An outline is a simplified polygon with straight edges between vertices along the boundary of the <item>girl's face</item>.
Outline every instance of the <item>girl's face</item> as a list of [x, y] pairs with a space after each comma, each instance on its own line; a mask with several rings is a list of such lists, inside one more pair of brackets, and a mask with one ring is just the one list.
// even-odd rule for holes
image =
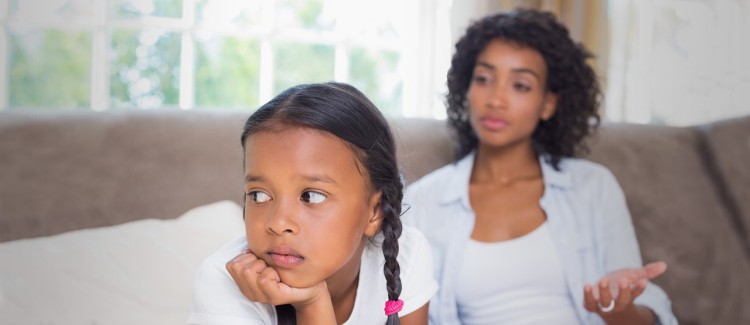
[[497, 148], [521, 144], [531, 145], [531, 137], [539, 121], [551, 118], [555, 111], [557, 96], [546, 91], [547, 68], [542, 55], [532, 48], [519, 46], [500, 39], [493, 39], [477, 57], [467, 96], [470, 107], [470, 123], [481, 145]]
[[245, 209], [246, 234], [251, 251], [279, 273], [282, 282], [293, 287], [309, 287], [322, 281], [356, 273], [359, 269], [361, 253], [368, 237], [374, 236], [379, 230], [382, 213], [378, 210], [379, 193], [369, 194], [366, 176], [355, 155], [345, 142], [331, 134], [316, 130], [297, 127], [285, 127], [281, 130], [265, 131], [254, 134], [247, 139], [245, 155], [246, 190]]

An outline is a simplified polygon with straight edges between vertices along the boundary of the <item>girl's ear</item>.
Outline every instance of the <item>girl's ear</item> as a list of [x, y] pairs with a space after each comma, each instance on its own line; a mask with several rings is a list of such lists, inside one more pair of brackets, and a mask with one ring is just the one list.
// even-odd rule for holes
[[370, 197], [368, 204], [368, 217], [366, 226], [364, 232], [365, 235], [369, 237], [373, 237], [380, 231], [382, 222], [384, 217], [380, 202], [383, 193], [379, 191]]
[[546, 121], [553, 117], [556, 112], [558, 97], [557, 93], [548, 92], [545, 94], [545, 98], [541, 115], [541, 120]]

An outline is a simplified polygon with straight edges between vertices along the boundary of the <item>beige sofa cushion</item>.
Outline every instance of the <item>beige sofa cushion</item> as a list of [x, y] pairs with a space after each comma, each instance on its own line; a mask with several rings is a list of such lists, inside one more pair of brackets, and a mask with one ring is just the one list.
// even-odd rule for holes
[[663, 260], [670, 264], [667, 273], [654, 281], [665, 289], [673, 300], [673, 309], [683, 323], [716, 324], [734, 324], [750, 322], [750, 267], [731, 217], [715, 188], [714, 180], [705, 171], [705, 162], [698, 149], [702, 144], [700, 135], [696, 129], [665, 128], [643, 125], [607, 125], [596, 140], [590, 159], [604, 164], [615, 174], [625, 192], [645, 262]]
[[725, 189], [728, 202], [732, 211], [737, 218], [737, 226], [744, 231], [744, 239], [750, 256], [750, 116], [718, 122], [703, 127], [707, 141], [707, 153], [712, 159], [711, 163], [717, 172], [720, 188]]
[[193, 209], [174, 220], [141, 220], [110, 227], [81, 230], [53, 236], [0, 243], [0, 296], [0, 324], [184, 324], [190, 311], [194, 276], [203, 259], [221, 246], [244, 233], [241, 207], [228, 200]]

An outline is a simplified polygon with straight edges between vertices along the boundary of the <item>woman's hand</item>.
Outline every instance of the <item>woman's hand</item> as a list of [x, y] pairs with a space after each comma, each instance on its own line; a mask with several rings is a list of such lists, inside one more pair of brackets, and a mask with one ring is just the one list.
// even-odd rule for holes
[[322, 281], [314, 286], [307, 288], [297, 288], [291, 287], [282, 282], [277, 271], [268, 265], [249, 250], [245, 250], [240, 254], [226, 264], [227, 269], [240, 290], [249, 300], [266, 304], [276, 305], [291, 304], [297, 309], [303, 309], [307, 306], [316, 303], [330, 304], [330, 296], [327, 287], [326, 282]]
[[588, 284], [584, 286], [584, 306], [588, 311], [597, 313], [605, 319], [617, 318], [622, 315], [624, 318], [631, 318], [626, 316], [635, 316], [642, 313], [637, 310], [633, 302], [644, 290], [648, 281], [666, 272], [667, 266], [665, 262], [653, 262], [641, 268], [631, 268], [616, 270], [606, 275], [593, 286]]

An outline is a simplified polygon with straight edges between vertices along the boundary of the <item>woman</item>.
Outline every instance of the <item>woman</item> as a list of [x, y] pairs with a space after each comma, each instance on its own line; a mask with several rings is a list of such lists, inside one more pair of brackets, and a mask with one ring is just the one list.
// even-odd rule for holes
[[599, 87], [593, 70], [585, 62], [591, 55], [570, 38], [567, 30], [549, 13], [521, 10], [487, 17], [472, 24], [457, 44], [448, 78], [448, 119], [458, 141], [456, 162], [431, 173], [408, 188], [405, 202], [411, 206], [405, 220], [421, 229], [432, 245], [440, 290], [432, 302], [430, 321], [439, 324], [655, 324], [676, 324], [668, 298], [662, 290], [647, 281], [666, 271], [666, 264], [658, 262], [643, 267], [631, 220], [622, 191], [615, 178], [605, 167], [573, 157], [586, 150], [584, 140], [598, 125]]

